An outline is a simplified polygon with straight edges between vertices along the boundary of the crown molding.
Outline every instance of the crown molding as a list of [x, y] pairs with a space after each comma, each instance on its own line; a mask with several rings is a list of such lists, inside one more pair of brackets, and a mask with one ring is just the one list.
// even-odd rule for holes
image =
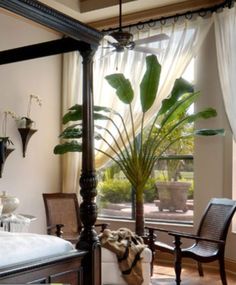
[[79, 21], [56, 10], [38, 1], [32, 0], [0, 0], [0, 7], [16, 14], [24, 17], [42, 25], [54, 30], [67, 36], [86, 43], [97, 46], [102, 37], [102, 33], [84, 24]]

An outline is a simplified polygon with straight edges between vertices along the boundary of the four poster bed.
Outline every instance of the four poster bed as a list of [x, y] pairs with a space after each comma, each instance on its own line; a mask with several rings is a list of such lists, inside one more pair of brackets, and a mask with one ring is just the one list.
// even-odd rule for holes
[[[52, 41], [5, 51], [0, 51], [0, 65], [12, 63], [23, 60], [30, 59], [72, 51], [79, 51], [83, 59], [83, 142], [82, 165], [82, 172], [80, 180], [81, 194], [83, 201], [80, 206], [80, 218], [84, 226], [79, 239], [76, 245], [76, 250], [69, 248], [58, 253], [50, 254], [50, 256], [42, 255], [38, 258], [21, 260], [20, 262], [8, 265], [0, 266], [0, 284], [39, 283], [65, 283], [75, 285], [80, 285], [84, 284], [89, 285], [101, 285], [101, 250], [97, 235], [94, 229], [94, 225], [97, 217], [97, 209], [94, 200], [96, 193], [96, 187], [97, 183], [94, 166], [93, 125], [92, 63], [92, 59], [98, 45], [103, 35], [99, 32], [70, 17], [63, 14], [35, 0], [0, 0], [0, 8], [21, 16], [61, 33], [64, 38]], [[16, 239], [15, 244], [17, 249], [17, 247], [24, 251], [21, 244]], [[0, 235], [1, 247], [4, 247], [3, 242], [4, 238]], [[4, 258], [3, 252], [0, 259]], [[11, 236], [5, 236], [9, 240]]]

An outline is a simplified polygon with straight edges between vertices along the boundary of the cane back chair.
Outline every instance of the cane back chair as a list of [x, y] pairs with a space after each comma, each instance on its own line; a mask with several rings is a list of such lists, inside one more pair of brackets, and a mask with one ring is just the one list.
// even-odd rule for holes
[[[55, 235], [63, 238], [73, 243], [76, 243], [82, 228], [79, 212], [79, 205], [77, 195], [74, 193], [42, 193], [45, 207], [46, 214], [47, 232], [50, 235]], [[99, 226], [104, 230], [109, 224], [97, 224], [94, 226]]]
[[[187, 258], [191, 258], [197, 261], [199, 275], [203, 277], [203, 272], [202, 263], [212, 262], [218, 259], [221, 279], [223, 285], [227, 285], [227, 281], [226, 277], [224, 259], [225, 248], [227, 235], [230, 223], [236, 209], [236, 201], [224, 198], [212, 198], [208, 204], [200, 222], [196, 236], [188, 233], [184, 233], [149, 227], [145, 227], [148, 231], [148, 242], [152, 251], [158, 250], [169, 253], [174, 254], [175, 258], [174, 264], [176, 277], [176, 284], [179, 285], [181, 282], [181, 261], [183, 257]], [[174, 237], [174, 245], [173, 247], [161, 242], [155, 240], [156, 235], [153, 233], [156, 231], [160, 231], [165, 232]], [[194, 243], [190, 247], [181, 249], [181, 238], [193, 239]]]
[[[47, 193], [43, 193], [43, 198], [45, 206], [46, 214], [47, 230], [48, 234], [56, 235], [70, 241], [75, 244], [78, 240], [78, 237], [82, 227], [79, 216], [79, 206], [78, 202], [77, 195], [73, 193], [55, 193], [51, 194]], [[116, 254], [105, 248], [102, 248], [101, 254], [102, 258], [102, 284], [109, 284], [124, 285], [126, 284], [125, 280], [121, 277], [121, 273], [118, 266]], [[144, 280], [143, 285], [150, 285], [150, 273], [151, 251], [147, 248], [145, 248], [142, 253], [142, 258], [143, 276]], [[102, 232], [109, 224], [95, 224], [95, 226], [101, 227]]]

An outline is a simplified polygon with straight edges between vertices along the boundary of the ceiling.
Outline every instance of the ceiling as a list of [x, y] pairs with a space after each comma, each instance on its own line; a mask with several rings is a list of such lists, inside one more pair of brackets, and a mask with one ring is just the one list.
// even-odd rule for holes
[[[117, 24], [117, 17], [119, 13], [119, 0], [40, 0], [40, 1], [84, 23], [90, 24], [95, 27], [101, 27], [105, 19], [113, 19], [114, 23], [114, 16]], [[144, 15], [147, 10], [151, 18], [155, 12], [155, 16], [159, 11], [165, 10], [166, 12], [168, 6], [168, 8], [173, 11], [171, 12], [181, 10], [185, 6], [185, 10], [191, 8], [205, 6], [210, 6], [215, 4], [213, 3], [220, 3], [225, 2], [222, 0], [122, 0], [122, 13], [125, 17], [124, 18], [124, 22], [126, 16], [132, 14], [136, 14], [136, 22], [138, 18], [140, 21], [140, 15]], [[108, 21], [107, 25], [112, 26], [112, 23]]]
[[[62, 10], [81, 21], [87, 23], [96, 21], [117, 16], [119, 11], [118, 3], [119, 5], [119, 0], [40, 0], [40, 1], [53, 7], [59, 10]], [[179, 2], [184, 2], [189, 0], [132, 0], [126, 1], [128, 0], [122, 0], [123, 6], [123, 14], [130, 14], [136, 12], [154, 8], [155, 7], [165, 6], [171, 4]], [[88, 11], [83, 13], [82, 10]]]

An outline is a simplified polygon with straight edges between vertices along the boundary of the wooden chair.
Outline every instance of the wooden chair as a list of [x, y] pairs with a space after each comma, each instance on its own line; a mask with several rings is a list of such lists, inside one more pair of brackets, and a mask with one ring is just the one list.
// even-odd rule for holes
[[[77, 195], [73, 193], [55, 193], [51, 194], [47, 193], [43, 193], [43, 198], [46, 212], [47, 232], [50, 235], [55, 235], [63, 238], [75, 244], [78, 240], [78, 237], [82, 227], [79, 216], [79, 205]], [[109, 284], [124, 285], [126, 284], [125, 280], [121, 277], [121, 273], [118, 265], [117, 258], [116, 254], [105, 248], [102, 248], [102, 284]], [[142, 283], [145, 285], [150, 285], [150, 264], [152, 255], [151, 251], [147, 247], [142, 253], [142, 262], [144, 282]], [[108, 224], [95, 224], [95, 226], [100, 226], [102, 231], [107, 228]]]
[[[228, 230], [231, 220], [236, 209], [236, 201], [223, 198], [212, 198], [210, 201], [203, 215], [196, 235], [161, 229], [146, 227], [148, 231], [148, 243], [153, 253], [157, 250], [163, 251], [169, 253], [174, 254], [175, 258], [174, 264], [176, 277], [176, 284], [179, 285], [181, 282], [181, 261], [183, 257], [191, 258], [197, 261], [199, 275], [203, 277], [203, 272], [202, 263], [212, 262], [218, 259], [221, 279], [223, 285], [227, 285], [224, 260], [225, 247]], [[161, 242], [155, 240], [155, 231], [160, 231], [165, 232], [174, 237], [174, 245], [173, 247]], [[181, 238], [185, 238], [194, 240], [194, 244], [190, 247], [181, 249]]]
[[[79, 212], [79, 205], [76, 193], [42, 193], [45, 207], [46, 214], [47, 232], [50, 235], [55, 235], [63, 238], [73, 243], [76, 243], [82, 228], [82, 224], [81, 224]], [[109, 225], [107, 224], [96, 224], [95, 226], [101, 227], [102, 231]]]

